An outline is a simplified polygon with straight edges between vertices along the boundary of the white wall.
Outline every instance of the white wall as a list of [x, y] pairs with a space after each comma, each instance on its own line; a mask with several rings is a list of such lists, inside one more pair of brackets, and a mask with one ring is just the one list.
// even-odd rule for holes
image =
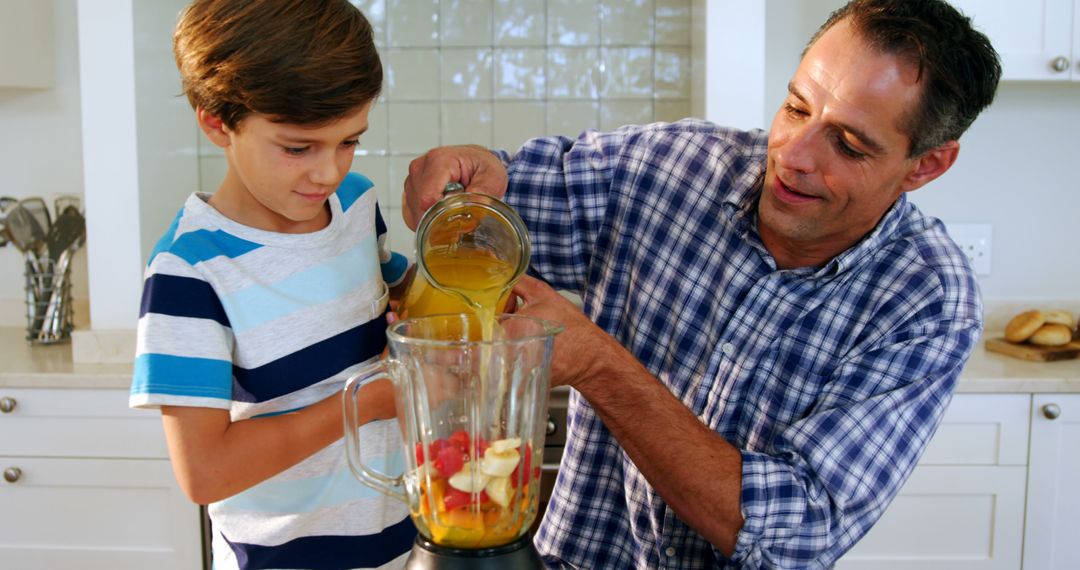
[[[0, 195], [18, 197], [41, 196], [51, 203], [53, 196], [60, 194], [83, 194], [83, 177], [75, 0], [52, 0], [54, 24], [52, 31], [54, 76], [52, 88], [42, 89], [22, 89], [0, 88]], [[10, 244], [0, 249], [0, 326], [24, 326], [23, 265], [21, 254]], [[85, 248], [74, 259], [72, 271], [75, 298], [85, 300], [88, 294]], [[76, 303], [76, 320], [86, 320], [85, 303]]]
[[[1073, 247], [1080, 235], [1080, 177], [1075, 173], [1080, 159], [1080, 82], [1062, 83], [1002, 81], [994, 103], [961, 138], [961, 154], [955, 166], [941, 178], [909, 195], [922, 210], [949, 223], [987, 223], [992, 225], [992, 272], [979, 278], [984, 299], [991, 303], [1009, 300], [1080, 301], [1080, 256]], [[843, 4], [842, 0], [769, 0], [767, 13], [765, 97], [767, 101], [761, 127], [766, 128], [786, 95], [786, 85], [796, 66], [805, 43], [831, 10]]]

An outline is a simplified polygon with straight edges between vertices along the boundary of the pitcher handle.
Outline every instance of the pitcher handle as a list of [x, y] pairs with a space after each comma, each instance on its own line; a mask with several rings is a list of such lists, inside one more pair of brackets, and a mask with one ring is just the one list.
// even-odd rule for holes
[[346, 453], [350, 470], [363, 484], [407, 503], [406, 495], [398, 489], [404, 485], [404, 473], [397, 476], [391, 476], [370, 468], [363, 463], [360, 450], [361, 446], [358, 435], [359, 426], [358, 421], [359, 413], [356, 393], [366, 382], [382, 378], [389, 378], [386, 360], [380, 360], [366, 366], [347, 380], [343, 393], [344, 428]]

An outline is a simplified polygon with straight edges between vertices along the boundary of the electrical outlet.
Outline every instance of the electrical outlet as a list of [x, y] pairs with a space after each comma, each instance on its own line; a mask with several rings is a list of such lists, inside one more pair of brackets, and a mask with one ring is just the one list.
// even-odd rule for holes
[[991, 271], [992, 226], [988, 224], [968, 223], [947, 224], [947, 231], [968, 258], [977, 275], [989, 275]]

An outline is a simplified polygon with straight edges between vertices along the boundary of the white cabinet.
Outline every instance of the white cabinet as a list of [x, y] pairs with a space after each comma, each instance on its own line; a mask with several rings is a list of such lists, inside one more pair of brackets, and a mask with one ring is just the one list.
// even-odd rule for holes
[[0, 388], [0, 496], [0, 567], [24, 569], [80, 568], [89, 570], [154, 569], [198, 570], [202, 568], [202, 546], [198, 506], [190, 503], [174, 481], [158, 413], [129, 410], [126, 390], [26, 389]]
[[29, 88], [45, 88], [54, 85], [53, 10], [53, 1], [0, 0], [0, 87]]
[[876, 525], [836, 566], [839, 570], [981, 570], [1018, 569], [1021, 562], [1028, 444], [1030, 395], [1012, 395], [959, 394], [954, 396], [938, 430], [905, 486]]
[[1004, 79], [1019, 80], [1080, 80], [1080, 0], [1026, 0], [1019, 2], [1012, 0], [949, 0], [974, 20], [977, 27], [989, 36], [1002, 58]]
[[1032, 570], [1055, 570], [1076, 569], [1080, 563], [1080, 437], [1080, 394], [1037, 394], [1032, 401], [1032, 417], [1029, 479], [1024, 547], [1024, 568]]

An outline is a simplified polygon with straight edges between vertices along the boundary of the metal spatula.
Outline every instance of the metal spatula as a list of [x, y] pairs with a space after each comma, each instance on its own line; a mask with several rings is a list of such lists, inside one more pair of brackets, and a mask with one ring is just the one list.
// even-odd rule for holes
[[38, 340], [42, 342], [54, 342], [65, 337], [64, 329], [67, 325], [68, 299], [66, 293], [68, 286], [68, 270], [72, 256], [81, 244], [85, 233], [85, 219], [75, 206], [68, 205], [58, 216], [56, 221], [52, 226], [45, 241], [53, 270], [53, 277], [49, 299], [38, 334]]

